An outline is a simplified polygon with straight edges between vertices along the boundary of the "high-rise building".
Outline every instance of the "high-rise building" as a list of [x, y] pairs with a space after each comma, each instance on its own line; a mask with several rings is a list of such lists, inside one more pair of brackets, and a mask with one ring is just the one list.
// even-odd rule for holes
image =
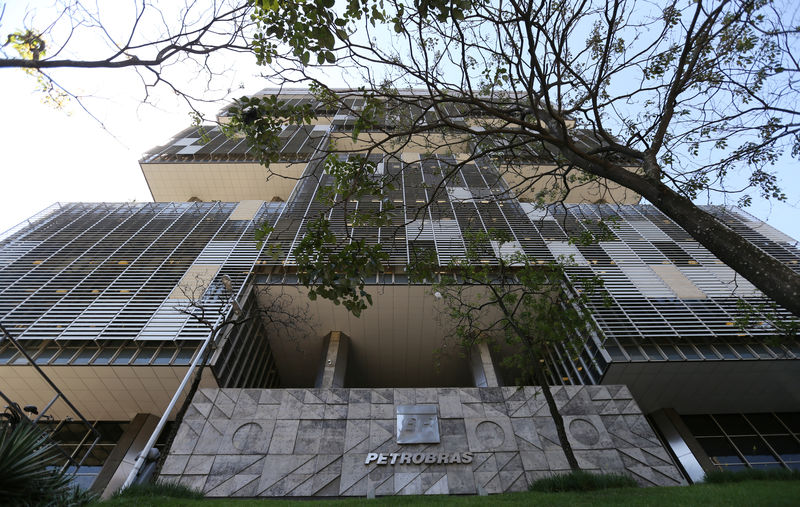
[[[597, 329], [585, 332], [579, 354], [555, 347], [548, 358], [552, 389], [580, 464], [585, 469], [628, 473], [644, 484], [684, 484], [713, 469], [800, 467], [800, 344], [785, 340], [775, 323], [793, 318], [662, 214], [625, 189], [590, 182], [566, 194], [562, 205], [534, 206], [544, 187], [521, 187], [522, 178], [548, 164], [546, 158], [525, 157], [513, 171], [499, 172], [494, 159], [470, 156], [474, 144], [497, 141], [464, 137], [414, 138], [384, 151], [361, 151], [381, 136], [380, 128], [352, 136], [355, 97], [334, 110], [304, 92], [284, 92], [282, 99], [311, 105], [319, 114], [313, 126], [287, 125], [280, 135], [279, 159], [265, 171], [242, 138], [226, 136], [217, 126], [191, 127], [144, 155], [140, 164], [156, 203], [56, 204], [0, 237], [0, 321], [28, 358], [8, 339], [0, 347], [0, 390], [7, 401], [48, 410], [45, 424], [81, 469], [83, 483], [106, 492], [119, 487], [204, 344], [211, 346], [210, 366], [161, 468], [161, 478], [180, 481], [213, 496], [357, 496], [434, 493], [472, 494], [524, 490], [533, 479], [568, 468], [540, 387], [515, 386], [514, 371], [500, 365], [508, 347], [454, 347], [440, 302], [427, 284], [411, 282], [406, 269], [414, 256], [426, 251], [443, 266], [465, 254], [469, 232], [504, 231], [508, 242], [487, 242], [481, 262], [491, 264], [507, 254], [522, 253], [541, 262], [561, 260], [571, 281], [593, 276], [603, 281], [600, 295], [587, 303]], [[332, 146], [341, 157], [367, 156], [380, 176], [390, 176], [395, 184], [382, 198], [362, 197], [351, 204], [364, 212], [394, 204], [386, 224], [353, 227], [340, 209], [328, 210], [334, 233], [381, 244], [389, 256], [381, 271], [365, 281], [373, 303], [359, 318], [327, 300], [309, 300], [299, 282], [294, 252], [311, 217], [327, 211], [317, 195], [332, 183], [322, 157]], [[797, 242], [737, 208], [707, 207], [710, 212], [764, 250], [799, 270]], [[273, 227], [261, 245], [255, 241], [255, 230], [265, 223]], [[50, 378], [72, 404], [56, 399], [45, 377]], [[101, 433], [89, 437], [75, 409]], [[583, 243], [570, 238], [594, 232], [601, 240]]]

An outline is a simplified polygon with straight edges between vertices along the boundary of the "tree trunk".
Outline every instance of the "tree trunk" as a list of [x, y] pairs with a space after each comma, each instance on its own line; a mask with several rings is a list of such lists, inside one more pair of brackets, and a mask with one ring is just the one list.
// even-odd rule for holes
[[558, 409], [545, 374], [541, 367], [536, 354], [531, 353], [533, 364], [533, 371], [536, 381], [541, 388], [548, 406], [550, 413], [555, 425], [560, 444], [565, 455], [570, 468], [573, 472], [581, 470], [568, 439], [563, 418]]
[[722, 222], [663, 184], [659, 182], [648, 195], [642, 194], [658, 208], [682, 227], [694, 238], [725, 263], [743, 276], [764, 293], [795, 315], [800, 316], [800, 274], [736, 232]]
[[590, 173], [613, 181], [638, 193], [679, 225], [689, 234], [718, 258], [745, 278], [767, 296], [796, 316], [800, 316], [800, 274], [766, 252], [702, 209], [661, 182], [650, 179], [614, 164], [590, 161], [573, 151], [565, 150], [567, 157], [577, 165]]
[[535, 380], [541, 388], [543, 393], [556, 429], [558, 439], [570, 468], [574, 472], [579, 471], [580, 469], [567, 435], [563, 420], [551, 391], [550, 386], [541, 363], [534, 348], [535, 341], [520, 328], [517, 322], [510, 318], [510, 314], [500, 298], [498, 300], [499, 306], [509, 320], [509, 322], [526, 349], [531, 361], [531, 369]]

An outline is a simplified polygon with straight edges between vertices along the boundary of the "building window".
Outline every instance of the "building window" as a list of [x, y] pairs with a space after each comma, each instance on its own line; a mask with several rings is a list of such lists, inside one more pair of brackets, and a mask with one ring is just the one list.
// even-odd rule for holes
[[739, 470], [747, 468], [765, 469], [772, 468], [786, 468], [800, 470], [800, 413], [757, 413], [749, 414], [686, 415], [681, 417], [713, 463], [721, 470]]

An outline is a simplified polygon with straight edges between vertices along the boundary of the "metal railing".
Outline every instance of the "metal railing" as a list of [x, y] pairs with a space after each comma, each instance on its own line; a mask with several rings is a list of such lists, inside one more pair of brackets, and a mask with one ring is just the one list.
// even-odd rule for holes
[[[12, 426], [19, 424], [25, 424], [40, 425], [54, 420], [47, 413], [60, 398], [72, 411], [76, 416], [78, 421], [84, 425], [86, 432], [80, 442], [71, 453], [65, 451], [54, 437], [64, 425], [73, 421], [70, 417], [63, 419], [48, 431], [43, 430], [45, 436], [54, 443], [56, 448], [65, 458], [65, 462], [62, 467], [62, 471], [66, 471], [70, 467], [75, 467], [76, 474], [101, 438], [100, 432], [90, 423], [57, 386], [35, 362], [21, 345], [14, 338], [2, 324], [0, 324], [1, 337], [0, 342], [7, 340], [26, 358], [28, 362], [55, 393], [53, 397], [40, 412], [36, 407], [28, 406], [22, 408], [0, 390], [0, 397], [7, 403], [4, 419]], [[86, 449], [85, 446], [93, 436], [93, 440]], [[79, 456], [81, 449], [85, 449], [83, 456]], [[32, 419], [27, 414], [36, 416]]]

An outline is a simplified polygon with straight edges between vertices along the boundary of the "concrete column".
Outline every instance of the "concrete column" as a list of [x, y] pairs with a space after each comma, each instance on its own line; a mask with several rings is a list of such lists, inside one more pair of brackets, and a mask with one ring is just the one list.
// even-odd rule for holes
[[475, 387], [501, 387], [500, 377], [497, 373], [489, 346], [485, 343], [477, 343], [472, 346], [469, 352], [469, 357], [470, 365], [474, 381]]
[[652, 413], [650, 417], [684, 470], [691, 482], [695, 483], [704, 481], [705, 473], [715, 469], [710, 459], [684, 423], [677, 412], [671, 408], [665, 408]]
[[326, 336], [323, 344], [322, 359], [318, 373], [315, 386], [318, 388], [343, 388], [345, 383], [345, 377], [348, 360], [349, 346], [349, 337], [338, 331], [333, 331]]
[[130, 423], [109, 455], [90, 489], [96, 493], [101, 493], [101, 499], [108, 499], [115, 491], [121, 487], [133, 467], [136, 460], [159, 421], [159, 417], [152, 414], [145, 414], [141, 413], [136, 415]]

